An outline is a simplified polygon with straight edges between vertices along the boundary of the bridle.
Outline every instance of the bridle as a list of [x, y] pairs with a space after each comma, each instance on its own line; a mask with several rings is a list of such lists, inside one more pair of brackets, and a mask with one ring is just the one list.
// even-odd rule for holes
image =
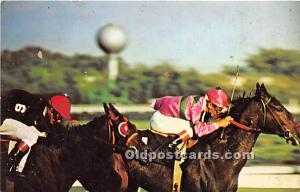
[[284, 137], [285, 139], [289, 139], [293, 137], [293, 135], [291, 131], [287, 128], [285, 128], [287, 127], [280, 122], [282, 122], [274, 112], [270, 106], [269, 105], [269, 104], [273, 98], [274, 97], [270, 97], [265, 103], [263, 99], [260, 99], [261, 102], [263, 107], [263, 127], [267, 126], [266, 125], [266, 120], [267, 112], [269, 111], [272, 117], [275, 121], [277, 125], [283, 132], [284, 133], [280, 133], [277, 135]]
[[[117, 145], [115, 142], [115, 131], [113, 128], [113, 123], [111, 118], [109, 118], [108, 121], [109, 141], [111, 142], [107, 142], [112, 146], [113, 150], [113, 152], [117, 152], [116, 150], [127, 153], [126, 152], [129, 150], [133, 150], [135, 152], [139, 151], [138, 150], [136, 146], [130, 146], [130, 144], [133, 140], [135, 138], [139, 135], [137, 131], [131, 134], [131, 135], [124, 133], [122, 133], [120, 127], [121, 129], [122, 124], [126, 126], [127, 126], [127, 130], [128, 128], [128, 120], [126, 119], [118, 125], [118, 130], [119, 134], [125, 138], [125, 147]], [[149, 162], [146, 159], [146, 161], [140, 158], [137, 159], [137, 161], [143, 164], [148, 165]], [[156, 163], [157, 162], [153, 160], [152, 162]], [[118, 116], [117, 118], [119, 118]]]
[[[289, 139], [293, 137], [294, 137], [291, 131], [283, 125], [282, 125], [281, 121], [276, 115], [272, 109], [269, 105], [269, 104], [273, 98], [274, 97], [270, 97], [265, 103], [261, 97], [260, 102], [262, 103], [263, 109], [263, 125], [264, 129], [266, 125], [266, 120], [267, 112], [269, 111], [272, 117], [275, 121], [277, 125], [283, 132], [284, 133], [280, 133], [277, 135], [284, 137], [285, 139]], [[251, 128], [247, 126], [237, 122], [233, 120], [234, 121], [230, 121], [232, 124], [245, 131], [250, 132], [255, 132], [262, 133], [262, 132], [260, 128]]]
[[[138, 137], [138, 132], [136, 132], [130, 135], [131, 136], [125, 136], [129, 138], [127, 138], [125, 143], [125, 147], [116, 144], [116, 138], [115, 134], [116, 134], [113, 128], [113, 124], [111, 119], [109, 117], [107, 121], [108, 129], [108, 142], [107, 140], [100, 137], [94, 136], [93, 139], [94, 139], [98, 142], [104, 143], [104, 144], [109, 146], [112, 147], [113, 151], [116, 152], [117, 150], [122, 152], [126, 152], [128, 150], [133, 148], [128, 146], [137, 135]], [[127, 123], [127, 121], [123, 121], [126, 123]]]
[[[125, 147], [121, 146], [118, 146], [115, 141], [116, 136], [115, 135], [115, 130], [113, 128], [113, 123], [111, 118], [108, 118], [108, 128], [109, 142], [113, 148], [114, 152], [117, 149], [122, 149], [122, 151], [126, 151], [126, 150], [130, 149], [129, 145], [136, 136], [138, 136], [138, 132], [134, 132], [134, 133], [130, 135], [122, 134], [119, 129], [120, 134], [119, 132], [119, 134], [123, 136], [126, 140], [125, 143]], [[119, 128], [120, 128], [120, 125], [124, 124], [128, 125], [128, 121], [125, 120], [125, 121], [119, 124]]]

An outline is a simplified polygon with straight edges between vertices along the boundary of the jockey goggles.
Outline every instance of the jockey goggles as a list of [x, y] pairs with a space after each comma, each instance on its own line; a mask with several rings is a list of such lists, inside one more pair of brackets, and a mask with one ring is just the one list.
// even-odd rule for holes
[[219, 113], [224, 113], [228, 111], [228, 107], [223, 107], [223, 108], [215, 105], [215, 104], [212, 103], [213, 106], [215, 110]]

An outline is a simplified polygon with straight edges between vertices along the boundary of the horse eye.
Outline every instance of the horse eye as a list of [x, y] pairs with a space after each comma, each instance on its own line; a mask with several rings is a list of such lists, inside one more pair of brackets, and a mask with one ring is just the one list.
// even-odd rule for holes
[[275, 109], [279, 112], [282, 112], [283, 111], [282, 108], [277, 108]]

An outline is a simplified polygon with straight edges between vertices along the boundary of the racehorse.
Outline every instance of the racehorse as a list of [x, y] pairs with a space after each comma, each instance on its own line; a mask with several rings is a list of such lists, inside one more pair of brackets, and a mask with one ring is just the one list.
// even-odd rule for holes
[[[224, 137], [220, 138], [222, 129], [219, 130], [198, 140], [198, 143], [187, 151], [187, 155], [196, 152], [219, 154], [213, 158], [205, 159], [187, 159], [182, 166], [183, 171], [182, 184], [182, 191], [237, 191], [238, 185], [238, 177], [241, 170], [245, 164], [248, 158], [242, 158], [243, 154], [250, 153], [260, 133], [273, 134], [283, 137], [288, 141], [291, 141], [293, 145], [299, 144], [300, 132], [296, 125], [293, 117], [278, 100], [270, 95], [263, 84], [261, 85], [257, 84], [255, 96], [247, 98], [241, 98], [233, 101], [233, 107], [229, 114], [238, 122], [249, 129], [246, 131], [238, 128], [232, 124], [224, 130]], [[139, 186], [149, 191], [173, 191], [172, 186], [173, 170], [169, 163], [163, 164], [155, 162], [148, 165], [143, 165], [134, 160], [124, 158], [129, 176], [129, 184], [128, 191], [136, 191]], [[168, 143], [169, 138], [154, 134], [148, 131], [145, 132], [141, 131], [139, 135], [148, 135], [149, 145], [154, 149], [160, 146], [162, 143], [156, 141], [163, 140]], [[238, 158], [232, 158], [236, 153], [240, 154]], [[226, 154], [232, 154], [231, 158], [226, 158]], [[115, 129], [120, 125], [116, 124]]]
[[[136, 137], [138, 131], [133, 126], [123, 123], [122, 136], [118, 138], [119, 132], [114, 132], [115, 138], [111, 138], [111, 132], [108, 131], [111, 123], [110, 118], [106, 115], [95, 118], [86, 124], [72, 127], [71, 130], [57, 129], [61, 131], [52, 131], [45, 139], [41, 139], [33, 146], [29, 155], [23, 171], [23, 176], [15, 176], [11, 178], [14, 183], [14, 191], [39, 191], [54, 192], [69, 191], [73, 183], [77, 180], [81, 183], [83, 187], [89, 191], [123, 191], [127, 188], [128, 180], [126, 171], [121, 159], [114, 151], [123, 150], [130, 148], [139, 149], [143, 145], [139, 137]], [[123, 117], [118, 117], [114, 122], [127, 122]], [[112, 110], [105, 104], [107, 114]]]

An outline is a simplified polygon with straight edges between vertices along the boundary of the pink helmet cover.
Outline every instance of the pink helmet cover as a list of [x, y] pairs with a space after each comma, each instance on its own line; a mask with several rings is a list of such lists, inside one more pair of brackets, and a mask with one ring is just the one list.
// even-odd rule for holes
[[209, 100], [215, 105], [219, 107], [224, 108], [228, 106], [229, 105], [228, 98], [226, 92], [221, 89], [219, 89], [213, 88], [215, 89], [210, 89], [207, 93]]

